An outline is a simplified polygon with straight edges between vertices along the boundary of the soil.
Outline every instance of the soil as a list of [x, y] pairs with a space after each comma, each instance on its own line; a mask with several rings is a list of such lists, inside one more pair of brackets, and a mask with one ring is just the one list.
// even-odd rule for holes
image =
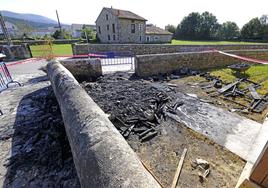
[[[263, 122], [266, 117], [268, 113], [268, 107], [261, 113], [249, 112], [242, 109], [246, 108], [242, 106], [234, 103], [230, 101], [226, 100], [221, 96], [214, 96], [212, 95], [217, 94], [217, 89], [213, 87], [214, 88], [209, 88], [205, 89], [201, 87], [203, 87], [212, 84], [212, 82], [210, 82], [203, 78], [199, 76], [190, 76], [182, 78], [168, 81], [168, 83], [177, 85], [177, 86], [182, 92], [191, 94], [195, 94], [198, 98], [203, 99], [216, 106], [218, 106], [232, 112], [236, 113], [240, 115], [261, 123], [263, 123]], [[248, 106], [250, 105], [250, 102], [241, 97], [238, 97], [234, 98], [229, 98], [243, 105]]]
[[[151, 119], [149, 123], [153, 124], [153, 128], [157, 131], [157, 136], [143, 142], [139, 139], [139, 134], [131, 131], [130, 135], [125, 137], [128, 143], [138, 155], [142, 161], [158, 179], [164, 187], [170, 187], [181, 155], [184, 148], [188, 149], [183, 168], [178, 183], [178, 187], [235, 187], [235, 186], [245, 164], [242, 159], [201, 135], [187, 128], [182, 124], [178, 123], [167, 117], [163, 116], [161, 121], [157, 123], [156, 119]], [[152, 100], [162, 104], [165, 99], [169, 97], [162, 93], [153, 86], [150, 81], [138, 79], [127, 73], [116, 73], [103, 76], [95, 82], [88, 83], [84, 82], [81, 84], [97, 104], [103, 109], [105, 113], [109, 114], [112, 121], [115, 117], [120, 118], [121, 126], [118, 126], [118, 122], [114, 124], [122, 134], [132, 126], [128, 124], [128, 120], [137, 118], [140, 119], [144, 118], [145, 114], [155, 109], [154, 104]], [[198, 158], [204, 159], [210, 163], [210, 173], [208, 177], [201, 181], [198, 170], [192, 167], [193, 161]], [[167, 107], [171, 102], [166, 102]]]

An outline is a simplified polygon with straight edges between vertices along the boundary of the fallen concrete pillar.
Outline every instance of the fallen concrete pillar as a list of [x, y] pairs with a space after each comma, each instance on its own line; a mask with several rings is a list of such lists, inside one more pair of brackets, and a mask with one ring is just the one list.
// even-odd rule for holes
[[79, 84], [68, 70], [58, 62], [55, 61], [48, 63], [47, 67], [48, 75], [52, 85], [55, 94], [59, 103], [65, 126], [66, 131], [70, 144], [75, 164], [80, 181], [82, 187], [113, 187], [158, 188], [160, 186], [152, 176], [147, 172], [138, 158], [138, 157], [130, 147], [125, 140], [109, 120], [107, 116], [91, 98]]

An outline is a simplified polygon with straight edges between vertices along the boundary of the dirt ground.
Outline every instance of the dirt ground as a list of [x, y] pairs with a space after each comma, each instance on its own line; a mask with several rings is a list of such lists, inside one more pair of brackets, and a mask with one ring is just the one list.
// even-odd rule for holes
[[[128, 141], [130, 145], [146, 165], [159, 180], [164, 187], [170, 187], [184, 147], [188, 149], [180, 177], [178, 183], [178, 187], [186, 188], [203, 187], [211, 188], [222, 187], [235, 187], [235, 186], [245, 164], [245, 162], [235, 155], [207, 139], [201, 135], [194, 132], [182, 125], [170, 120], [168, 120], [159, 126], [158, 128], [162, 134], [149, 141], [141, 144], [137, 137], [133, 135]], [[209, 162], [211, 172], [205, 181], [201, 182], [198, 175], [198, 171], [192, 167], [193, 162], [196, 158], [200, 158]]]
[[[212, 95], [217, 94], [217, 89], [215, 88], [211, 88], [205, 89], [201, 87], [211, 84], [212, 82], [207, 81], [203, 78], [199, 76], [190, 76], [182, 78], [171, 80], [169, 82], [170, 84], [174, 84], [178, 87], [179, 87], [181, 91], [185, 93], [194, 94], [201, 99], [203, 99], [212, 104], [228, 110], [232, 112], [237, 113], [240, 115], [261, 123], [263, 123], [263, 121], [268, 113], [268, 108], [265, 109], [262, 113], [258, 113], [250, 112], [243, 110], [242, 111], [243, 107], [234, 103], [230, 101], [224, 100], [222, 96], [214, 96]], [[245, 101], [244, 98], [242, 98], [236, 97], [234, 100], [246, 106], [249, 106], [249, 101]]]
[[[178, 187], [188, 188], [197, 187], [233, 187], [235, 186], [245, 164], [242, 159], [201, 135], [170, 119], [167, 118], [154, 128], [159, 132], [157, 136], [145, 142], [141, 142], [138, 135], [132, 132], [127, 139], [127, 141], [143, 162], [159, 180], [164, 187], [170, 187], [181, 155], [184, 148], [188, 149], [181, 175], [178, 182]], [[105, 113], [118, 117], [125, 123], [128, 118], [141, 115], [150, 105], [147, 101], [148, 98], [154, 98], [159, 92], [156, 88], [152, 87], [148, 81], [133, 79], [130, 75], [122, 74], [115, 74], [113, 75], [106, 75], [93, 83], [87, 83], [85, 82], [81, 84], [97, 104], [103, 109]], [[202, 182], [198, 174], [198, 170], [192, 167], [193, 161], [198, 158], [204, 159], [210, 163], [210, 175]]]

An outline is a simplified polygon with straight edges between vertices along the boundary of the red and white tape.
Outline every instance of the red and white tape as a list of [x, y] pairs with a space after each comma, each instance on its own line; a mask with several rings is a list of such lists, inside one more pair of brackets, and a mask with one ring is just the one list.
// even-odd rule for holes
[[245, 57], [238, 55], [228, 53], [221, 51], [216, 50], [218, 53], [228, 56], [238, 59], [254, 63], [265, 64], [267, 65], [268, 63], [268, 61], [264, 60], [254, 59], [256, 58]]

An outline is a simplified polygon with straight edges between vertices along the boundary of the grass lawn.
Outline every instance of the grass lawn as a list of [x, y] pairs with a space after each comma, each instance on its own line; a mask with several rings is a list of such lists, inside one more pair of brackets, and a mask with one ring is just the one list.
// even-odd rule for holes
[[[72, 55], [72, 49], [71, 44], [53, 44], [52, 47], [52, 54], [55, 56], [61, 56], [68, 55]], [[33, 57], [45, 57], [49, 54], [51, 53], [51, 49], [50, 49], [49, 45], [31, 45], [30, 48], [32, 52]]]
[[[268, 65], [253, 65], [246, 71], [246, 75], [248, 78], [248, 79], [257, 83], [260, 83], [262, 86], [258, 89], [257, 90], [259, 94], [264, 95], [268, 93]], [[232, 70], [228, 68], [225, 69], [217, 70], [211, 72], [211, 74], [216, 76], [220, 76], [221, 79], [226, 82], [232, 82], [236, 80], [237, 79], [233, 74]], [[241, 86], [242, 88], [242, 85]]]
[[173, 39], [171, 43], [171, 44], [176, 45], [222, 45], [235, 44], [239, 44], [237, 45], [241, 44], [243, 45], [250, 44], [268, 44], [268, 43], [262, 43], [246, 42], [239, 42], [223, 41], [198, 41], [182, 40], [177, 40]]

